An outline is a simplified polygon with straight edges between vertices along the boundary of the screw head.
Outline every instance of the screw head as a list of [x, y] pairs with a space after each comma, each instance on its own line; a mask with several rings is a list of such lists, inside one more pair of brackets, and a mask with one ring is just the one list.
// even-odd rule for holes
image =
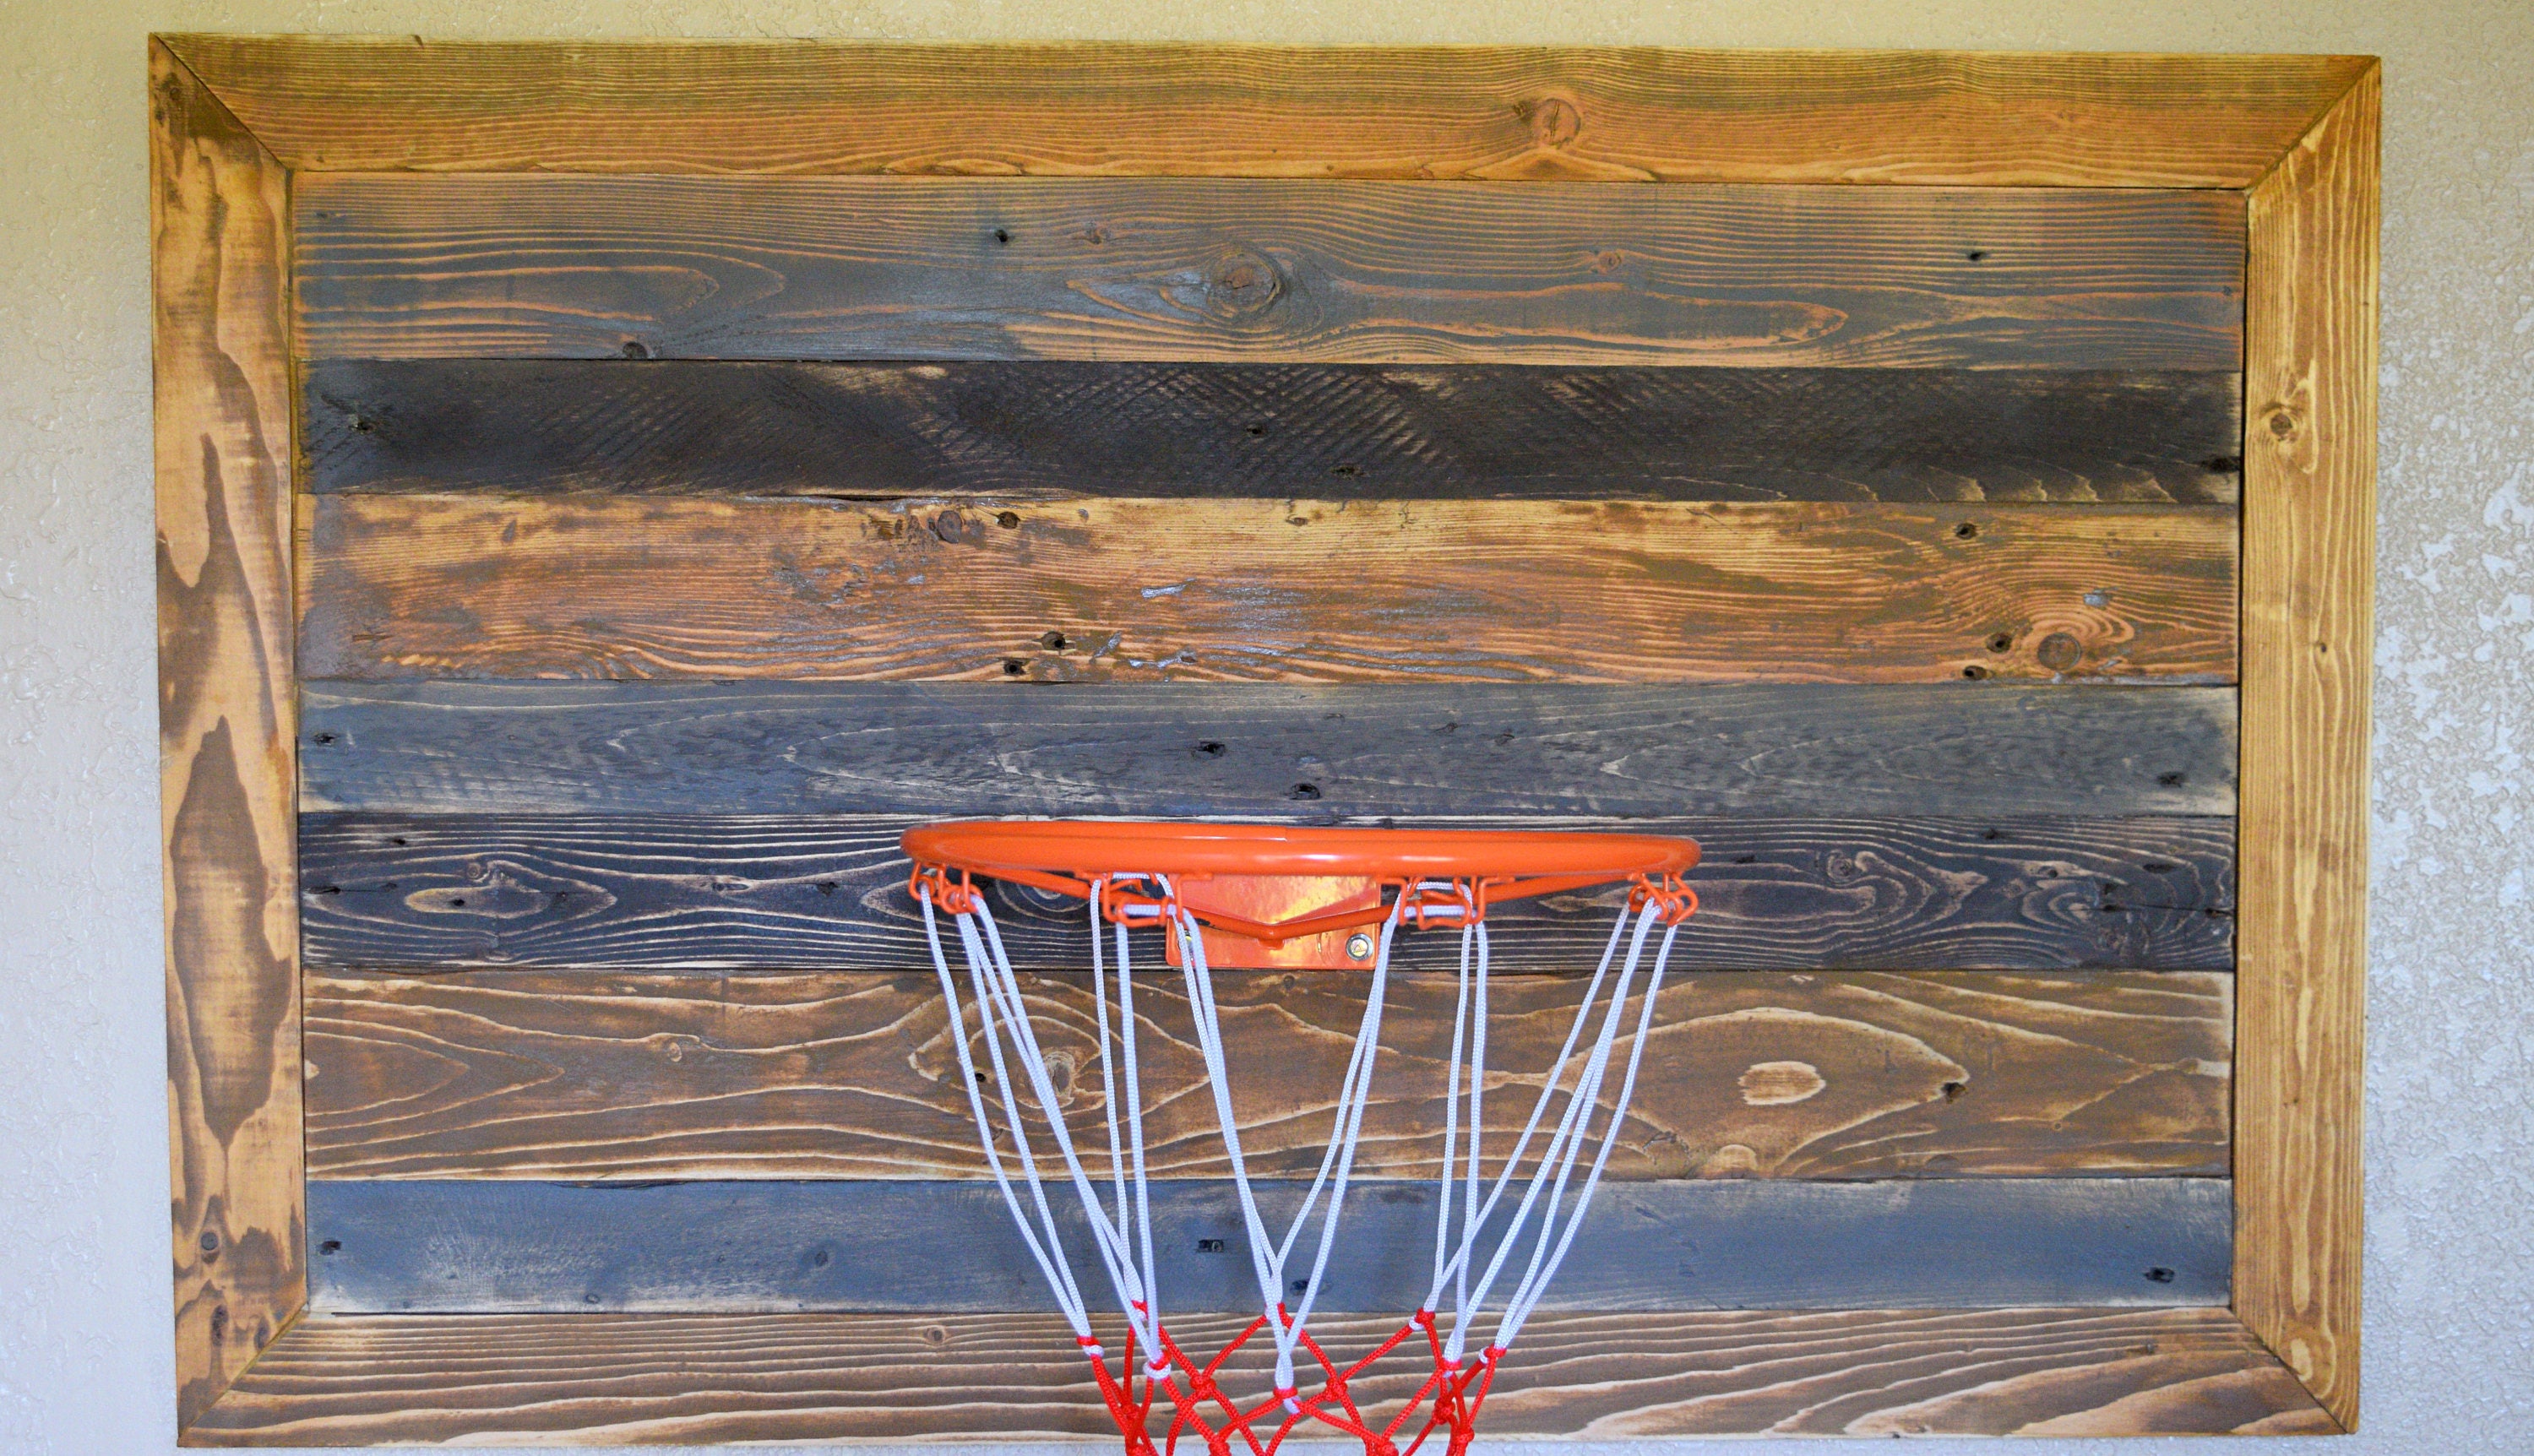
[[1358, 961], [1367, 960], [1371, 957], [1374, 947], [1374, 941], [1369, 935], [1359, 932], [1351, 936], [1346, 943], [1346, 950], [1350, 957]]

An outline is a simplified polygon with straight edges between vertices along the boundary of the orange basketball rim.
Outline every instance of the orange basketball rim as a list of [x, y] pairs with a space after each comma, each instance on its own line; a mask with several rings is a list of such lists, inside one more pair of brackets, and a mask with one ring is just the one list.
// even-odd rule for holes
[[[922, 922], [948, 1014], [948, 1041], [986, 1160], [1024, 1246], [1084, 1354], [1128, 1456], [1176, 1456], [1182, 1439], [1214, 1456], [1271, 1456], [1296, 1431], [1351, 1437], [1369, 1456], [1411, 1456], [1437, 1434], [1447, 1456], [1463, 1456], [1499, 1366], [1573, 1244], [1632, 1098], [1674, 939], [1698, 903], [1682, 877], [1701, 857], [1695, 841], [1647, 835], [1113, 821], [962, 821], [921, 825], [902, 836]], [[1423, 928], [1457, 930], [1461, 947], [1433, 1210], [1431, 1285], [1414, 1312], [1368, 1352], [1336, 1354], [1313, 1331], [1369, 1106], [1397, 935]], [[1247, 1170], [1211, 971], [1236, 964], [1362, 967], [1364, 1002], [1317, 1172], [1282, 1230], [1271, 1228]], [[1167, 1014], [1186, 1019], [1185, 1040], [1199, 1055], [1257, 1289], [1248, 1324], [1218, 1353], [1188, 1353], [1164, 1318], [1175, 1285], [1156, 1247], [1185, 1247], [1193, 1230], [1154, 1225], [1138, 1038]], [[1489, 1067], [1489, 909], [1507, 902], [1618, 883], [1628, 889], [1562, 1047], [1545, 1069]], [[1045, 1051], [1022, 984], [980, 880], [1001, 880], [1084, 900], [1104, 1141], [1077, 1142]], [[1538, 1083], [1527, 1122], [1485, 1157], [1487, 1100], [1507, 1101], [1506, 1071]], [[1419, 1380], [1403, 1403], [1359, 1402], [1354, 1385], [1399, 1354]], [[1075, 1191], [1078, 1218], [1060, 1217], [1041, 1172], [1046, 1141]], [[1136, 973], [1137, 930], [1161, 933], [1170, 969]], [[1115, 1365], [1093, 1322], [1094, 1306], [1124, 1335]], [[944, 913], [965, 964], [965, 995], [945, 944]], [[1237, 1374], [1228, 1364], [1245, 1351], [1273, 1368]], [[1162, 977], [1177, 981], [1183, 1001], [1155, 997]]]

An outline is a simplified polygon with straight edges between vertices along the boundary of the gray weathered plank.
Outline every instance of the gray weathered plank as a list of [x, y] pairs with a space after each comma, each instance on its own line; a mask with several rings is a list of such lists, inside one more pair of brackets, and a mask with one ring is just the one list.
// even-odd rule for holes
[[1167, 360], [1963, 367], [2236, 371], [2240, 366], [2245, 240], [2242, 195], [2226, 191], [1724, 186], [1690, 188], [1190, 179], [977, 179], [486, 176], [308, 173], [294, 185], [298, 345], [308, 357], [593, 357]]
[[[734, 1182], [612, 1184], [458, 1181], [311, 1183], [312, 1308], [327, 1312], [819, 1310], [998, 1312], [1053, 1308], [1053, 1302], [992, 1183]], [[1768, 1307], [2222, 1304], [2228, 1296], [2232, 1185], [2220, 1179], [1928, 1181], [1875, 1184], [1724, 1180], [1603, 1185], [1542, 1307], [1632, 1311]], [[1328, 1312], [1413, 1312], [1429, 1285], [1436, 1188], [1422, 1183], [1359, 1185], [1349, 1199], [1317, 1307]], [[1153, 1185], [1154, 1240], [1163, 1311], [1252, 1312], [1259, 1306], [1238, 1207], [1228, 1182], [1165, 1181]], [[1062, 1186], [1049, 1191], [1093, 1307], [1112, 1304], [1074, 1193]], [[1306, 1183], [1259, 1183], [1261, 1211], [1280, 1237]], [[1291, 1268], [1305, 1289], [1316, 1233], [1299, 1240]], [[1510, 1195], [1489, 1228], [1510, 1226]]]
[[1315, 496], [1339, 487], [1360, 497], [1515, 497], [2233, 504], [2240, 492], [2241, 380], [2225, 373], [1241, 364], [1062, 361], [910, 363], [332, 359], [303, 372], [301, 444], [314, 491], [796, 494], [875, 497], [915, 494]]
[[[301, 817], [303, 938], [308, 960], [325, 965], [675, 966], [894, 970], [930, 966], [896, 840], [915, 816], [411, 816], [326, 814]], [[1684, 969], [2231, 969], [2233, 822], [2218, 818], [1678, 818], [1621, 820], [1527, 817], [1492, 820], [1418, 820], [1474, 827], [1618, 828], [1694, 836], [1707, 851], [1694, 879], [1705, 907], [1681, 936], [1674, 963]], [[1498, 965], [1509, 971], [1590, 969], [1622, 890], [1513, 902], [1492, 915]], [[1089, 953], [1080, 903], [998, 885], [994, 905], [1018, 965], [1082, 968]], [[1453, 936], [1409, 935], [1399, 957], [1403, 967], [1442, 966], [1455, 958]]]
[[2234, 691], [2220, 688], [1857, 686], [1145, 685], [1036, 689], [987, 684], [383, 683], [324, 681], [302, 685], [302, 809], [433, 814], [634, 812], [1109, 816], [1567, 814], [2230, 815], [2234, 809]]

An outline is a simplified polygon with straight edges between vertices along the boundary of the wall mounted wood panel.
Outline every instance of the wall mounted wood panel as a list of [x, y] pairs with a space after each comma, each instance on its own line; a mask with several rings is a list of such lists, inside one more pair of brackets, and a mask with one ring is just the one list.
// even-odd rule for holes
[[[1023, 814], [1683, 831], [1707, 854], [1593, 1246], [1557, 1299], [1595, 1304], [1758, 1303], [1761, 1312], [1557, 1311], [1531, 1327], [1488, 1405], [1488, 1434], [2329, 1431], [2355, 1422], [2361, 842], [2378, 83], [2366, 58], [550, 44], [177, 37], [151, 57], [180, 1431], [187, 1442], [1015, 1438], [1104, 1428], [1076, 1349], [1044, 1308], [1028, 1258], [969, 1259], [927, 1318], [771, 1310], [915, 1303], [933, 1265], [827, 1236], [860, 1220], [995, 1247], [996, 1225], [895, 837], [919, 817]], [[1306, 1176], [1362, 984], [1344, 975], [1225, 972], [1240, 1114], [1262, 1175]], [[1457, 938], [1412, 935], [1401, 955], [1355, 1232], [1420, 1243]], [[1579, 892], [1495, 910], [1495, 1062], [1556, 1042], [1616, 900]], [[1072, 1103], [1094, 1104], [1079, 903], [994, 891]], [[1150, 962], [1146, 1037], [1165, 1173], [1209, 1180], [1184, 1005]], [[1219, 1188], [1173, 1185], [1180, 1297], [1238, 1303], [1196, 1244]], [[2237, 1021], [2238, 701], [2245, 895]], [[2067, 1306], [2234, 1299], [2236, 1310]]]
[[1077, 359], [1919, 366], [2233, 371], [2241, 367], [2243, 199], [2237, 192], [1725, 187], [1694, 189], [1238, 181], [628, 179], [315, 174], [296, 189], [298, 343], [309, 357]]
[[[654, 974], [569, 970], [313, 975], [307, 983], [310, 1176], [332, 1179], [984, 1178], [932, 973]], [[2101, 1174], [2225, 1176], [2232, 1009], [2229, 977], [2196, 973], [1740, 973], [1673, 978], [1662, 993], [1649, 1067], [1607, 1176], [1624, 1181], [1703, 1176], [1828, 1179]], [[1217, 991], [1247, 1166], [1263, 1177], [1309, 1177], [1361, 1000], [1345, 980], [1278, 972], [1222, 972]], [[1439, 1152], [1453, 996], [1448, 981], [1413, 974], [1394, 985], [1358, 1177], [1431, 1178]], [[1223, 1177], [1183, 996], [1171, 972], [1138, 993], [1142, 1076], [1157, 1095], [1147, 1125], [1152, 1169], [1169, 1178]], [[1492, 1097], [1506, 1107], [1528, 1099], [1571, 1021], [1583, 985], [1570, 977], [1505, 976], [1491, 988]], [[1098, 1096], [1098, 1052], [1084, 976], [1034, 976], [1024, 984], [1040, 1037], [1089, 1115]], [[1489, 1157], [1509, 1149], [1514, 1128], [1495, 1127]], [[1042, 1140], [1044, 1173], [1061, 1179], [1063, 1165]]]
[[547, 493], [567, 490], [882, 498], [926, 494], [1314, 497], [1340, 487], [1357, 497], [1957, 501], [2234, 505], [2240, 492], [2241, 378], [2225, 373], [1016, 362], [927, 364], [333, 359], [303, 371], [302, 443], [312, 491]]
[[1382, 503], [1089, 501], [985, 510], [851, 507], [813, 501], [330, 496], [304, 501], [303, 669], [311, 678], [707, 678], [1640, 682], [1741, 681], [1923, 682], [1991, 677], [2231, 682], [2236, 664], [2236, 517], [2216, 508], [1629, 505], [1540, 502]]

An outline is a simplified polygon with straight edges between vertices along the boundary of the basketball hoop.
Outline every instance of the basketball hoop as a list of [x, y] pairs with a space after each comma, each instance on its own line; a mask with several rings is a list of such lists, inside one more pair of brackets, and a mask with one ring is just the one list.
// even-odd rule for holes
[[[1496, 1369], [1570, 1249], [1631, 1099], [1672, 940], [1698, 899], [1680, 878], [1700, 857], [1689, 839], [1572, 832], [1404, 830], [1166, 822], [977, 821], [919, 825], [902, 838], [950, 1020], [950, 1038], [990, 1171], [1084, 1354], [1130, 1456], [1169, 1456], [1183, 1436], [1202, 1440], [1209, 1456], [1268, 1456], [1297, 1429], [1326, 1426], [1361, 1441], [1367, 1456], [1409, 1456], [1440, 1429], [1450, 1456], [1465, 1452]], [[1431, 1285], [1422, 1304], [1377, 1347], [1342, 1364], [1308, 1329], [1340, 1224], [1372, 1083], [1394, 936], [1405, 927], [1458, 929], [1461, 945]], [[1258, 1286], [1260, 1313], [1220, 1352], [1200, 1361], [1171, 1337], [1156, 1277], [1128, 932], [1157, 929], [1183, 983]], [[1271, 1236], [1246, 1174], [1210, 975], [1218, 964], [1355, 966], [1367, 971], [1365, 1001], [1319, 1168], [1282, 1239]], [[1490, 908], [1511, 900], [1623, 882], [1630, 891], [1522, 1131], [1491, 1177], [1481, 1168]], [[977, 882], [982, 877], [1077, 897], [1087, 904], [1108, 1158], [1108, 1202], [1074, 1145], [997, 927]], [[1097, 1338], [1025, 1127], [1014, 1069], [1041, 1113], [1088, 1220], [1098, 1260], [1127, 1333], [1116, 1367]], [[1376, 1426], [1348, 1387], [1406, 1347], [1431, 1367], [1405, 1406]], [[991, 1113], [935, 909], [949, 913], [961, 946], [1001, 1119]], [[1271, 1388], [1243, 1398], [1218, 1383], [1227, 1360], [1263, 1334], [1275, 1353]], [[1607, 1119], [1593, 1129], [1631, 996], [1641, 1001]], [[1288, 1307], [1286, 1269], [1315, 1216], [1319, 1229], [1300, 1302]], [[1488, 1242], [1480, 1233], [1516, 1184], [1514, 1214]], [[1498, 1289], [1525, 1242], [1530, 1248], [1509, 1288]], [[1104, 926], [1114, 929], [1115, 977], [1103, 953]], [[1494, 1326], [1473, 1354], [1473, 1330], [1490, 1317]]]

